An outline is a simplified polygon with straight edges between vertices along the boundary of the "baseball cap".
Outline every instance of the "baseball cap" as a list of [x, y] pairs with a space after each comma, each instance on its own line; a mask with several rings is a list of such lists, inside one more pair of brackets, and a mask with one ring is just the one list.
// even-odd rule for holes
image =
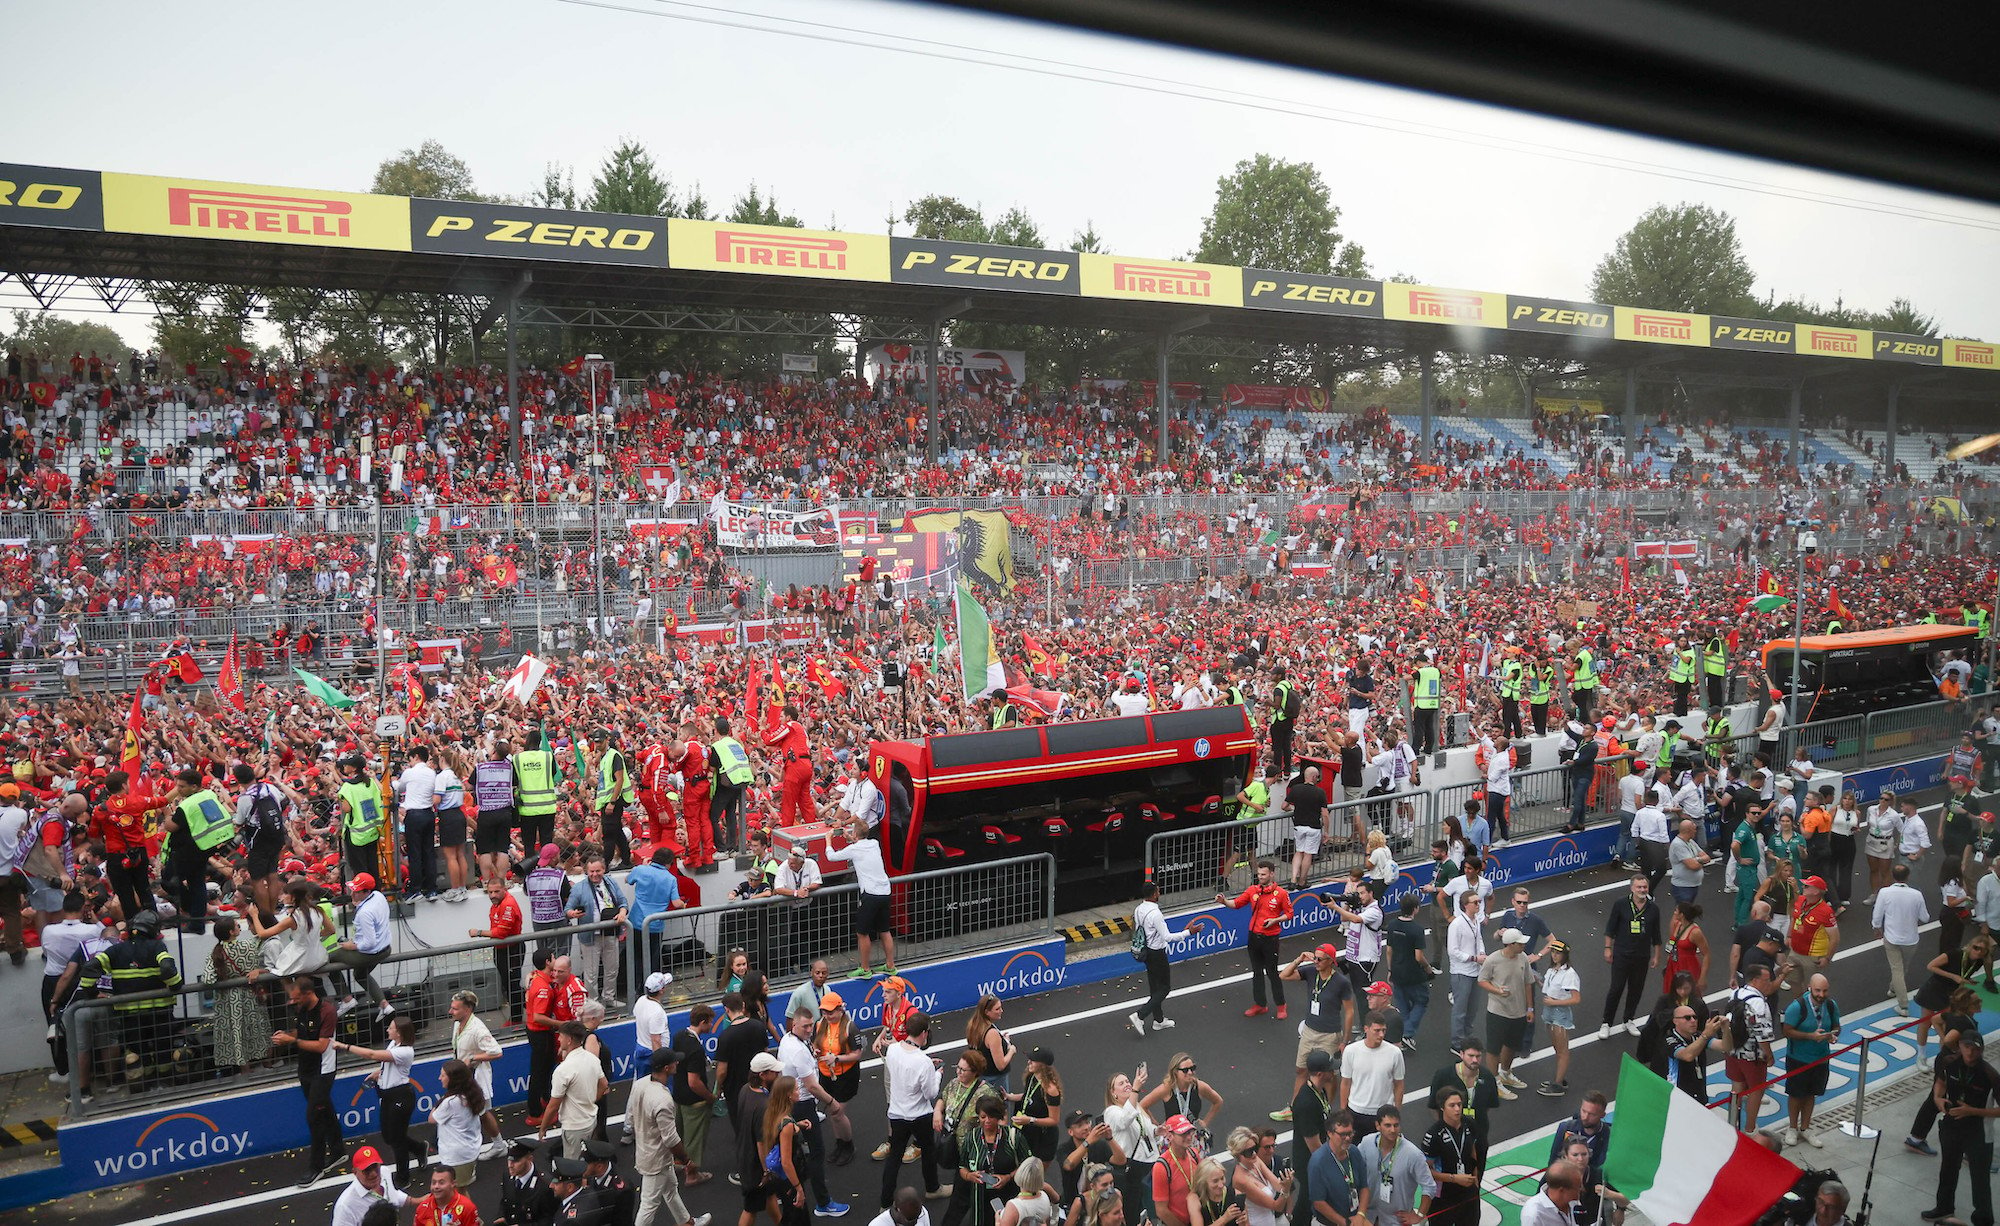
[[657, 971], [648, 975], [644, 984], [646, 994], [651, 995], [660, 992], [673, 982], [673, 976], [669, 972]]
[[[1955, 775], [1950, 778], [1949, 783], [1957, 785], [1962, 785], [1970, 787], [1973, 782], [1971, 778], [1963, 775]], [[0, 787], [0, 791], [4, 791], [4, 787]]]
[[377, 883], [372, 874], [364, 872], [358, 874], [352, 879], [351, 886], [354, 891], [364, 891], [375, 890]]
[[540, 864], [545, 866], [555, 864], [560, 856], [559, 848], [553, 843], [543, 845], [538, 858]]
[[[1191, 1133], [1197, 1128], [1186, 1116], [1177, 1114], [1169, 1118], [1162, 1126], [1162, 1130], [1169, 1133]], [[1316, 1052], [1314, 1054], [1324, 1054]]]
[[1525, 945], [1529, 943], [1529, 938], [1527, 934], [1518, 928], [1510, 928], [1504, 930], [1502, 934], [1502, 943], [1512, 945]]
[[20, 795], [20, 789], [16, 784], [9, 782], [0, 784], [0, 798], [11, 799], [17, 799]]
[[845, 1001], [837, 992], [828, 992], [820, 999], [819, 1006], [822, 1011], [844, 1008]]
[[1046, 1047], [1035, 1047], [1028, 1054], [1028, 1059], [1046, 1065], [1053, 1065], [1055, 1061], [1055, 1056], [1052, 1050]]
[[1768, 941], [1777, 944], [1783, 944], [1784, 939], [1783, 935], [1775, 926], [1765, 923], [1756, 935], [1756, 941], [1760, 943]]
[[1803, 884], [1807, 887], [1813, 888], [1823, 892], [1827, 889], [1827, 883], [1822, 877], [1815, 875], [1806, 878]]
[[353, 1155], [351, 1165], [353, 1170], [358, 1171], [382, 1165], [382, 1160], [377, 1148], [365, 1145], [358, 1148]]
[[662, 1047], [651, 1052], [649, 1058], [649, 1072], [655, 1073], [675, 1067], [680, 1059], [680, 1053], [671, 1047]]
[[1959, 1032], [1959, 1042], [1963, 1044], [1969, 1044], [1982, 1050], [1984, 1046], [1984, 1038], [1977, 1030], [1968, 1028]]
[[758, 1074], [782, 1071], [782, 1065], [775, 1055], [768, 1052], [760, 1052], [752, 1058], [750, 1065], [751, 1071]]
[[280, 865], [281, 873], [294, 874], [306, 872], [306, 865], [302, 860], [295, 858], [287, 858]]
[[881, 985], [884, 992], [892, 990], [908, 993], [911, 988], [910, 982], [900, 976], [889, 976], [883, 980]]
[[1338, 960], [1340, 952], [1336, 946], [1330, 943], [1323, 943], [1314, 950], [1315, 954], [1323, 955], [1331, 959]]
[[1331, 1053], [1321, 1050], [1308, 1051], [1304, 1067], [1308, 1073], [1326, 1072], [1333, 1068], [1333, 1059]]
[[1393, 994], [1392, 986], [1385, 981], [1377, 980], [1368, 985], [1365, 991], [1368, 996], [1384, 996]]

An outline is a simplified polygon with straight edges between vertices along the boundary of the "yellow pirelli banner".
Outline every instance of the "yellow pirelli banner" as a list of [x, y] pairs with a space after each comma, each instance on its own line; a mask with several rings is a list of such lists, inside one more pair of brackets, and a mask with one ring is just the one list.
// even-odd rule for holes
[[398, 251], [410, 251], [410, 202], [409, 198], [315, 190], [307, 190], [108, 173], [103, 176], [105, 230], [115, 232], [313, 246]]
[[890, 241], [887, 236], [680, 219], [668, 221], [668, 261], [671, 268], [886, 283], [890, 280]]

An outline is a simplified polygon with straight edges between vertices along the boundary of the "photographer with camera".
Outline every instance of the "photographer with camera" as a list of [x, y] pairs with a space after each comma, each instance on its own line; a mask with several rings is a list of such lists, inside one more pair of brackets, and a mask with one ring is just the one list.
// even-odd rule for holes
[[1984, 1040], [1976, 1029], [1961, 1030], [1955, 1052], [1938, 1060], [1931, 1093], [1942, 1118], [1939, 1122], [1941, 1159], [1934, 1207], [1921, 1213], [1923, 1220], [1932, 1222], [1954, 1219], [1960, 1163], [1969, 1166], [1974, 1226], [1990, 1226], [1994, 1221], [1991, 1193], [1992, 1142], [1988, 1132], [1988, 1120], [2000, 1114], [2000, 1075], [1984, 1059]]

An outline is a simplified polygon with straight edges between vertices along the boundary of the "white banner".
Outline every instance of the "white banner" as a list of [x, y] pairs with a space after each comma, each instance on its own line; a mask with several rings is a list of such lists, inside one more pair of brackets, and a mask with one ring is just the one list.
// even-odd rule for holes
[[719, 543], [725, 550], [792, 551], [832, 550], [838, 543], [834, 514], [831, 508], [807, 512], [772, 512], [753, 506], [718, 501], [711, 504], [710, 515], [716, 522]]
[[[968, 384], [984, 388], [1011, 388], [1025, 382], [1025, 352], [953, 348], [939, 350], [938, 374], [941, 381]], [[866, 373], [871, 382], [886, 378], [898, 380], [926, 378], [927, 346], [893, 343], [872, 348], [867, 356]]]
[[816, 374], [818, 370], [817, 355], [785, 353], [781, 359], [781, 372], [786, 373]]

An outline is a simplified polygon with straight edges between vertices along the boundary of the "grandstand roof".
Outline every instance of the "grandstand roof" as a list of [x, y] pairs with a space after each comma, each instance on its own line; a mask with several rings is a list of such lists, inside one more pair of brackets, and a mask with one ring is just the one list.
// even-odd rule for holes
[[1639, 367], [1746, 382], [1805, 379], [1851, 387], [1901, 382], [1983, 397], [2000, 393], [2000, 345], [1475, 291], [1121, 256], [988, 246], [932, 240], [236, 184], [0, 163], [0, 273], [339, 289], [370, 293], [437, 293], [503, 296], [528, 273], [535, 301], [923, 318], [939, 316], [1159, 334], [1188, 332], [1266, 342], [1365, 345], [1387, 354], [1450, 351], [1568, 360], [1603, 369]]

